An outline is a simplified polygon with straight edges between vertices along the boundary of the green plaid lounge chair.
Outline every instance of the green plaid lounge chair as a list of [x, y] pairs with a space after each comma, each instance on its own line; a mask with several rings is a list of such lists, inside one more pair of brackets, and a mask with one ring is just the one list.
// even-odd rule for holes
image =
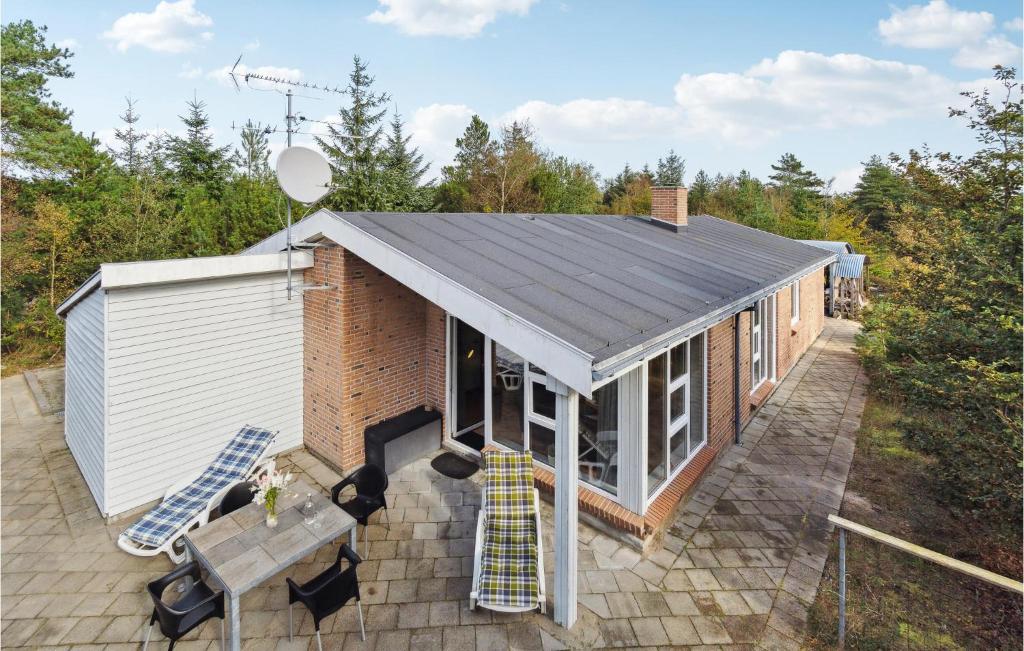
[[500, 612], [521, 612], [536, 609], [545, 612], [543, 552], [540, 522], [539, 493], [534, 487], [531, 453], [489, 451], [484, 453], [486, 477], [478, 519], [470, 606], [474, 610], [477, 605]]

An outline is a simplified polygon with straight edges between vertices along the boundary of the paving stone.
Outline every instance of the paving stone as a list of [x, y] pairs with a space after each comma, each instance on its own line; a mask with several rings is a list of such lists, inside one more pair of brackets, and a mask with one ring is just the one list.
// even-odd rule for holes
[[602, 620], [599, 625], [605, 644], [610, 647], [633, 647], [637, 646], [637, 641], [632, 627], [628, 619], [610, 619], [606, 620]]
[[632, 593], [622, 593], [616, 592], [605, 595], [612, 618], [631, 617], [639, 617], [641, 613], [640, 609]]
[[718, 617], [699, 616], [691, 618], [691, 622], [696, 630], [703, 644], [729, 644], [733, 641]]
[[508, 635], [505, 625], [484, 625], [475, 627], [476, 641], [476, 647], [478, 651], [492, 651], [498, 649], [504, 649], [509, 647]]
[[630, 620], [636, 638], [639, 645], [646, 646], [662, 646], [669, 644], [669, 639], [660, 620], [655, 617], [644, 617]]

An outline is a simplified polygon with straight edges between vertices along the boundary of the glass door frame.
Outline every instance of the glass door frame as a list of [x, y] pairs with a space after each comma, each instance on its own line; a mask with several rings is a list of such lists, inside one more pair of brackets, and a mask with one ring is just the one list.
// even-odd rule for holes
[[446, 313], [446, 331], [445, 335], [446, 349], [445, 357], [446, 409], [446, 416], [445, 438], [446, 442], [461, 451], [474, 456], [480, 456], [480, 452], [473, 448], [458, 441], [456, 437], [479, 428], [483, 424], [485, 446], [491, 445], [491, 430], [492, 426], [491, 409], [492, 363], [491, 359], [492, 341], [490, 337], [481, 332], [483, 339], [484, 373], [483, 398], [483, 420], [461, 429], [456, 429], [458, 416], [457, 403], [457, 359], [458, 349], [457, 340], [457, 317]]

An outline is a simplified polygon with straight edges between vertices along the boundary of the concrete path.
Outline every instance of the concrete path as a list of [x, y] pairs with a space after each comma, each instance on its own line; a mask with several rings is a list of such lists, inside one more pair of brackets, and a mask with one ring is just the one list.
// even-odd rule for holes
[[[828, 320], [825, 331], [745, 431], [743, 445], [730, 449], [681, 511], [663, 550], [645, 557], [605, 534], [581, 524], [579, 557], [580, 619], [570, 632], [556, 627], [548, 614], [506, 615], [468, 609], [475, 517], [479, 502], [479, 474], [461, 481], [441, 477], [423, 458], [391, 477], [389, 521], [369, 526], [370, 550], [358, 569], [367, 615], [367, 642], [359, 641], [355, 609], [350, 606], [323, 622], [325, 648], [429, 649], [460, 650], [694, 646], [713, 648], [797, 648], [829, 547], [825, 517], [840, 505], [864, 397], [865, 382], [851, 349], [856, 325]], [[113, 542], [125, 525], [108, 525], [102, 520], [64, 442], [61, 421], [40, 413], [23, 377], [2, 380], [2, 516], [0, 524], [3, 647], [138, 649], [152, 607], [143, 585], [171, 568], [166, 557], [139, 559], [119, 551]], [[241, 605], [244, 649], [314, 649], [312, 619], [298, 609], [295, 641], [287, 638], [287, 594], [281, 574], [245, 595]], [[303, 450], [284, 456], [282, 463], [325, 491], [340, 478]], [[334, 550], [325, 549], [286, 572], [302, 581], [316, 574], [333, 558]], [[218, 649], [219, 626], [205, 626], [176, 649]], [[546, 567], [553, 570], [551, 508], [543, 506]]]

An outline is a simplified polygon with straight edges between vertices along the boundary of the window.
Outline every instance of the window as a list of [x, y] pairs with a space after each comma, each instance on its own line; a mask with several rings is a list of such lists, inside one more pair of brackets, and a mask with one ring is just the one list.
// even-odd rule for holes
[[798, 280], [791, 284], [791, 324], [796, 324], [800, 318], [800, 281]]
[[618, 408], [618, 381], [614, 381], [596, 390], [592, 399], [579, 398], [578, 455], [580, 479], [613, 495], [617, 495], [618, 477], [618, 447], [619, 443]]
[[555, 407], [556, 397], [554, 393], [547, 388], [547, 381], [546, 372], [530, 363], [528, 373], [530, 388], [528, 393], [527, 418], [528, 449], [532, 452], [534, 459], [553, 466], [555, 461]]
[[705, 409], [704, 376], [705, 337], [702, 333], [649, 360], [647, 367], [647, 468], [648, 495], [652, 496], [686, 463], [705, 441], [704, 414]]
[[750, 339], [751, 393], [759, 388], [764, 381], [770, 377], [774, 378], [775, 350], [774, 335], [775, 317], [775, 295], [757, 301], [751, 317]]

